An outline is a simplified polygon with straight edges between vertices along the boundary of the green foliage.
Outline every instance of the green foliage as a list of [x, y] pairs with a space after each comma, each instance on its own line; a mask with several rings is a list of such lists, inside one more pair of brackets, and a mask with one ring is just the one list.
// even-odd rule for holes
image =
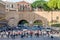
[[60, 9], [60, 0], [50, 0], [48, 3], [48, 7], [52, 9], [53, 11], [53, 9], [56, 10]]
[[33, 8], [40, 7], [41, 6], [42, 8], [45, 3], [45, 1], [39, 0], [41, 1], [36, 1], [31, 4], [31, 5]]
[[37, 0], [31, 4], [32, 8], [42, 8], [47, 11], [48, 9], [48, 11], [52, 9], [50, 8], [49, 8], [46, 1], [44, 0]]
[[57, 3], [56, 0], [51, 0], [48, 2], [48, 6], [53, 9], [57, 7]]
[[60, 0], [58, 0], [58, 4], [57, 5], [59, 10], [60, 8]]
[[52, 9], [48, 7], [47, 2], [46, 2], [43, 7], [44, 10], [46, 11], [50, 11]]
[[36, 20], [34, 23], [34, 25], [38, 25], [42, 26], [43, 24], [41, 20]]
[[44, 10], [50, 11], [55, 10], [60, 10], [60, 0], [51, 0], [47, 1], [43, 0], [37, 0], [30, 5], [34, 8], [42, 7]]
[[43, 0], [35, 0], [38, 1], [45, 1]]
[[41, 22], [34, 22], [34, 25], [38, 25], [42, 26], [44, 24]]
[[60, 24], [53, 24], [50, 26], [56, 27], [60, 27]]

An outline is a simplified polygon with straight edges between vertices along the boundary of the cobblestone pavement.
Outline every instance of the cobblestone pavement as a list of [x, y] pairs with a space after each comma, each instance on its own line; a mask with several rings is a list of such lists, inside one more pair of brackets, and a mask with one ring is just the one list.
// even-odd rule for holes
[[60, 37], [54, 37], [53, 39], [50, 37], [45, 37], [42, 36], [38, 37], [25, 37], [23, 38], [17, 37], [13, 39], [11, 38], [0, 38], [0, 40], [60, 40]]

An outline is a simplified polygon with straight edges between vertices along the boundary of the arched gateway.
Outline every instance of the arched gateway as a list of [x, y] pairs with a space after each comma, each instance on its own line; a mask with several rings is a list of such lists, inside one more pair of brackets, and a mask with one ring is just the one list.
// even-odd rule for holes
[[33, 24], [36, 25], [43, 26], [43, 24], [42, 20], [36, 20], [36, 22], [35, 20]]
[[[18, 22], [17, 21], [17, 25], [21, 25], [22, 24], [30, 26], [36, 25], [43, 26], [48, 26], [48, 22], [47, 19], [35, 13], [20, 13], [19, 18], [20, 18]], [[21, 15], [22, 15], [22, 16], [21, 17]]]
[[25, 20], [21, 20], [18, 22], [18, 26], [21, 25], [26, 25], [26, 27], [29, 23], [29, 22]]

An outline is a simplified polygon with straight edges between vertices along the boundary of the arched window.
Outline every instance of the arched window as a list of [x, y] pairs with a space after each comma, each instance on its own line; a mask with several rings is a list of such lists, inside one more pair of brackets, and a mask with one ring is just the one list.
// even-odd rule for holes
[[24, 9], [24, 5], [23, 4], [19, 6], [19, 11], [23, 11]]
[[13, 9], [13, 4], [11, 6]]
[[7, 9], [9, 6], [10, 5], [6, 5]]
[[27, 5], [22, 4], [20, 5], [19, 6], [19, 11], [29, 11], [30, 9], [31, 8]]

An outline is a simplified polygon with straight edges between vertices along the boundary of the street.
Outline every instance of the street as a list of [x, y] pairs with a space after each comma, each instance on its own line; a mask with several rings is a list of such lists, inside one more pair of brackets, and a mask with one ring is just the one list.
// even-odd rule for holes
[[0, 38], [0, 40], [60, 40], [60, 38], [56, 37], [53, 38], [49, 37], [42, 37], [44, 36], [36, 37], [28, 37], [20, 38], [20, 36], [18, 37], [11, 39], [13, 38]]

